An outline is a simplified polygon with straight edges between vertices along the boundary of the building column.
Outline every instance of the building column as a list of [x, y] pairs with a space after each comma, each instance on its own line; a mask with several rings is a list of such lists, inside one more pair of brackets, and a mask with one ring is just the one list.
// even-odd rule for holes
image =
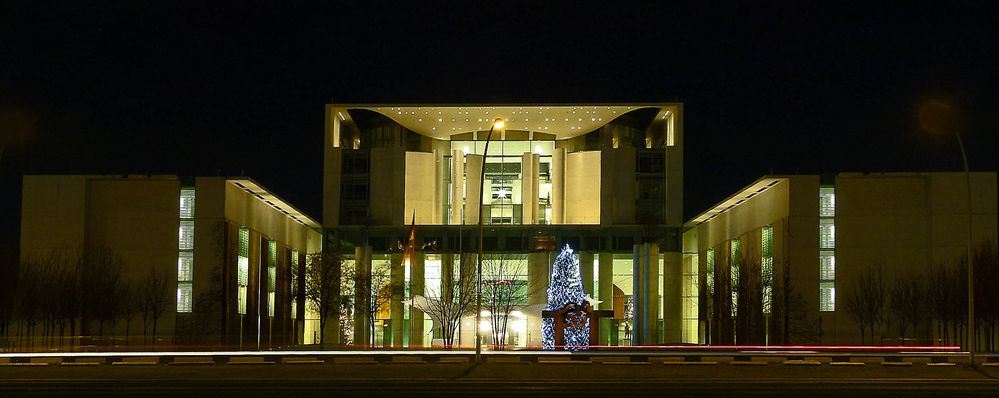
[[451, 202], [449, 218], [450, 220], [449, 224], [454, 225], [462, 224], [462, 217], [464, 189], [464, 152], [460, 150], [452, 150], [451, 165]]
[[482, 196], [482, 188], [480, 179], [484, 160], [484, 156], [480, 155], [470, 154], [465, 156], [466, 160], [465, 202], [464, 211], [465, 216], [464, 220], [464, 224], [474, 225], [478, 223], [480, 210], [480, 199]]
[[365, 282], [370, 280], [371, 264], [371, 246], [359, 246], [355, 248], [355, 273], [357, 277], [354, 282], [355, 283], [354, 318], [354, 334], [353, 338], [355, 346], [366, 346], [370, 344], [370, 326], [368, 325], [367, 304], [366, 300], [370, 300], [370, 283]]
[[392, 347], [399, 348], [403, 348], [403, 341], [405, 325], [404, 308], [403, 299], [405, 275], [405, 266], [402, 252], [390, 255], [391, 260], [390, 269], [390, 282], [391, 300], [389, 304], [391, 328], [391, 343]]
[[550, 169], [552, 184], [551, 202], [552, 214], [551, 224], [561, 224], [566, 223], [564, 219], [564, 202], [565, 180], [565, 168], [566, 148], [559, 148], [554, 151], [552, 159], [551, 170]]
[[525, 152], [522, 157], [522, 186], [521, 195], [523, 224], [537, 224], [539, 217], [539, 197], [540, 181], [539, 177], [540, 161], [540, 155], [532, 152]]
[[[425, 254], [421, 252], [415, 252], [411, 261], [410, 268], [410, 301], [417, 295], [425, 296]], [[409, 348], [424, 348], [424, 312], [412, 306], [410, 308], [410, 323]]]
[[242, 335], [240, 349], [256, 349], [258, 344], [259, 331], [260, 311], [261, 304], [259, 294], [261, 286], [259, 282], [260, 281], [261, 255], [261, 239], [259, 234], [252, 230], [249, 231], [248, 264], [245, 314], [242, 318]]
[[657, 342], [658, 301], [658, 245], [653, 242], [633, 245], [633, 296], [634, 308], [632, 331], [632, 345], [648, 345]]
[[595, 297], [594, 292], [594, 269], [593, 265], [594, 256], [592, 252], [580, 252], [579, 257], [581, 276], [583, 283], [584, 293], [591, 297]]
[[[550, 266], [548, 262], [549, 252], [528, 253], [528, 305], [542, 305], [547, 303], [547, 289], [549, 285]], [[527, 314], [527, 331], [528, 345], [533, 346], [541, 346], [542, 341], [541, 324], [541, 311]]]
[[664, 337], [664, 343], [678, 343], [682, 342], [682, 303], [683, 298], [682, 291], [683, 278], [682, 255], [680, 252], [667, 252], [663, 254], [664, 260], [663, 303]]
[[[599, 284], [597, 288], [598, 297], [601, 302], [597, 307], [601, 310], [605, 310], [614, 311], [613, 272], [613, 254], [602, 252], [597, 254], [600, 265], [598, 279]], [[611, 345], [611, 339], [612, 333], [616, 332], [614, 325], [615, 321], [612, 315], [611, 317], [601, 318], [600, 325], [600, 345]]]
[[[443, 301], [453, 300], [453, 296], [451, 287], [454, 282], [454, 269], [455, 259], [461, 256], [457, 254], [447, 253], [442, 253], [441, 258], [441, 286], [437, 287]], [[433, 339], [444, 339], [443, 326], [438, 319], [433, 319]], [[433, 340], [430, 344], [433, 345]]]

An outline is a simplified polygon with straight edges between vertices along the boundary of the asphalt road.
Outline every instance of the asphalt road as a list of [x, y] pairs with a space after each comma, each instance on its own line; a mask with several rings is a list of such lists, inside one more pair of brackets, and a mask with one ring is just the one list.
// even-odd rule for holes
[[659, 365], [629, 366], [578, 364], [507, 364], [457, 365], [425, 364], [381, 365], [293, 365], [175, 367], [163, 365], [154, 366], [34, 367], [0, 367], [0, 397], [38, 396], [85, 397], [250, 397], [379, 396], [470, 397], [493, 396], [555, 396], [644, 397], [648, 396], [853, 397], [999, 396], [999, 369], [980, 372], [963, 367], [929, 367], [925, 365], [899, 368], [868, 365], [860, 367], [833, 367], [827, 366], [795, 367], [772, 364], [761, 366], [739, 366], [724, 364], [709, 366], [667, 366]]

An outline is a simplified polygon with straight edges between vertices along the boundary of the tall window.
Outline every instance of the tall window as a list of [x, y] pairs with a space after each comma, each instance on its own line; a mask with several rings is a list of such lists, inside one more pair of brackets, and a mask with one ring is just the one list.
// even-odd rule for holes
[[277, 247], [277, 242], [271, 239], [268, 243], [268, 253], [267, 276], [267, 292], [268, 296], [267, 305], [267, 312], [269, 317], [274, 317], [275, 311], [275, 305], [276, 277]]
[[709, 296], [713, 296], [715, 290], [714, 287], [715, 254], [714, 249], [708, 249], [706, 252], [706, 283]]
[[772, 307], [772, 297], [773, 275], [774, 260], [773, 253], [773, 229], [772, 225], [767, 225], [762, 228], [761, 235], [761, 244], [762, 252], [761, 269], [763, 301], [762, 304], [764, 314], [770, 314]]
[[298, 287], [299, 275], [298, 277], [299, 267], [299, 252], [296, 250], [291, 250], [290, 260], [291, 278], [291, 287], [290, 291], [291, 299], [291, 319], [297, 319], [297, 300], [299, 291]]
[[731, 299], [732, 317], [736, 317], [738, 313], [739, 281], [740, 279], [739, 259], [740, 253], [740, 243], [739, 239], [733, 239], [731, 242], [730, 260], [731, 268]]
[[820, 267], [819, 274], [819, 310], [825, 312], [835, 311], [836, 290], [835, 285], [835, 189], [831, 186], [824, 186], [819, 188], [819, 263]]
[[193, 275], [194, 223], [195, 201], [195, 190], [191, 188], [182, 188], [180, 192], [179, 209], [178, 269], [177, 278], [177, 313], [192, 313], [193, 299]]
[[238, 313], [242, 315], [246, 315], [246, 307], [248, 280], [249, 254], [249, 230], [245, 227], [240, 227], [238, 231], [238, 240], [237, 263]]

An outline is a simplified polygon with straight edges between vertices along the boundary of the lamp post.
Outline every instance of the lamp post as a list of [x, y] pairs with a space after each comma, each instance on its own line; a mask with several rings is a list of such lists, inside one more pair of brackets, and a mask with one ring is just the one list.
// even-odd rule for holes
[[974, 279], [971, 194], [970, 171], [964, 145], [959, 130], [957, 120], [950, 104], [939, 101], [931, 101], [921, 106], [919, 113], [919, 119], [921, 127], [931, 132], [943, 134], [949, 132], [953, 134], [957, 141], [963, 162], [966, 186], [966, 202], [968, 214], [967, 235], [967, 254], [968, 274], [967, 287], [968, 291], [967, 306], [968, 323], [967, 340], [970, 367], [975, 368], [975, 325], [974, 302]]
[[484, 253], [483, 246], [483, 221], [484, 217], [483, 206], [484, 178], [488, 148], [491, 136], [494, 130], [498, 129], [502, 130], [505, 125], [505, 121], [501, 118], [496, 118], [491, 126], [489, 131], [486, 137], [482, 163], [480, 170], [478, 205], [479, 212], [478, 223], [479, 235], [477, 265], [476, 290], [475, 336], [476, 340], [475, 362], [481, 362], [481, 327], [482, 295], [481, 287], [482, 279], [482, 261]]

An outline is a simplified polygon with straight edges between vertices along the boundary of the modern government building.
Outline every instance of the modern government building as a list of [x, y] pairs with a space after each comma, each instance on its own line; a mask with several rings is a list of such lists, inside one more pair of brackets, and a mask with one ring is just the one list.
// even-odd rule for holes
[[[963, 173], [901, 173], [765, 176], [691, 220], [683, 220], [683, 105], [679, 103], [616, 103], [612, 104], [328, 104], [325, 113], [322, 223], [310, 218], [248, 178], [205, 178], [109, 176], [25, 176], [22, 222], [22, 262], [54, 251], [100, 243], [117, 251], [135, 279], [152, 268], [167, 273], [175, 296], [163, 324], [162, 338], [183, 342], [186, 332], [202, 341], [251, 349], [318, 343], [364, 347], [432, 347], [441, 343], [440, 324], [411, 304], [414, 296], [440, 296], [442, 282], [475, 266], [475, 254], [482, 250], [486, 262], [500, 262], [513, 273], [501, 277], [523, 292], [514, 310], [506, 314], [509, 348], [541, 347], [541, 316], [551, 265], [560, 246], [569, 245], [578, 256], [585, 292], [613, 316], [600, 319], [598, 345], [763, 344], [859, 344], [862, 337], [841, 304], [857, 275], [876, 265], [890, 276], [925, 274], [939, 264], [953, 264], [966, 249], [968, 216]], [[385, 274], [387, 285], [347, 288], [343, 291], [377, 294], [392, 285], [391, 300], [373, 307], [352, 296], [336, 320], [320, 331], [317, 315], [304, 296], [306, 254], [321, 252], [340, 254], [346, 267], [361, 275]], [[997, 241], [996, 173], [971, 173], [971, 214], [975, 242]], [[475, 317], [467, 314], [459, 324], [457, 344], [474, 346]], [[913, 336], [932, 342], [937, 330], [927, 323], [917, 326]], [[412, 230], [416, 251], [410, 258], [403, 254]], [[480, 327], [489, 331], [493, 317], [484, 317]], [[486, 344], [493, 344], [491, 333], [483, 333]], [[484, 224], [480, 248], [478, 220]]]

